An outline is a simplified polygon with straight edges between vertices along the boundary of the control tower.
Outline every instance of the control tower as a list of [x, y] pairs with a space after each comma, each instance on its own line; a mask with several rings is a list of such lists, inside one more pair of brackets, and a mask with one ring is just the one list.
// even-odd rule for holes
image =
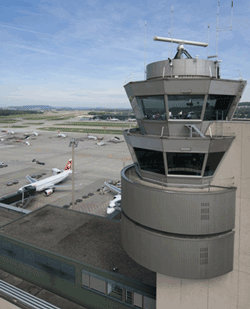
[[164, 276], [192, 280], [213, 278], [227, 274], [233, 269], [235, 213], [236, 187], [222, 187], [211, 185], [212, 180], [230, 148], [234, 138], [233, 136], [224, 136], [222, 131], [213, 136], [208, 126], [215, 121], [220, 132], [220, 121], [231, 120], [244, 90], [247, 81], [223, 79], [220, 76], [220, 62], [216, 60], [193, 58], [184, 47], [184, 45], [193, 45], [205, 47], [209, 44], [196, 42], [156, 37], [153, 40], [171, 42], [179, 44], [174, 58], [148, 64], [146, 70], [146, 80], [128, 83], [124, 86], [138, 123], [139, 128], [123, 131], [134, 164], [124, 168], [121, 173], [122, 187], [122, 244], [128, 255], [141, 265]]

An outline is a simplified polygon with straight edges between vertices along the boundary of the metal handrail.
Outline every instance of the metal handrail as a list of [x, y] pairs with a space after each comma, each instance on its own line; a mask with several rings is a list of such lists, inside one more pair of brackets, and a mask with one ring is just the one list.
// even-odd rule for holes
[[49, 303], [39, 298], [20, 289], [2, 280], [0, 280], [0, 293], [1, 293], [16, 301], [18, 306], [18, 303], [20, 303], [35, 309], [60, 309], [60, 308]]

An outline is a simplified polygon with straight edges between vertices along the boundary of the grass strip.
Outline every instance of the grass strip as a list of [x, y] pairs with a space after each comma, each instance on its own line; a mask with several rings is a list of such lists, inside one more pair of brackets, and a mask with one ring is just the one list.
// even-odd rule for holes
[[[125, 123], [115, 123], [97, 122], [66, 122], [68, 123], [64, 123], [56, 124], [56, 125], [79, 126], [94, 126], [99, 127], [97, 126], [106, 127], [128, 127], [129, 129], [130, 125], [131, 124]], [[130, 127], [136, 127], [136, 125], [134, 124]]]
[[14, 120], [1, 120], [0, 118], [0, 123], [15, 123], [18, 121]]
[[33, 123], [27, 123], [25, 124], [32, 125], [43, 125], [45, 123], [41, 122], [35, 122]]
[[25, 126], [19, 125], [14, 125], [10, 127], [13, 128], [26, 128], [30, 126], [27, 126], [23, 125]]
[[74, 116], [68, 116], [64, 117], [56, 116], [35, 116], [33, 117], [23, 117], [23, 119], [28, 120], [34, 120], [32, 121], [39, 120], [55, 121], [60, 120], [66, 120], [72, 118], [74, 118]]
[[119, 135], [122, 135], [123, 131], [121, 130], [115, 130], [97, 129], [91, 129], [73, 128], [55, 127], [46, 127], [44, 128], [40, 128], [40, 130], [49, 131], [59, 131], [68, 132], [85, 133], [103, 134]]

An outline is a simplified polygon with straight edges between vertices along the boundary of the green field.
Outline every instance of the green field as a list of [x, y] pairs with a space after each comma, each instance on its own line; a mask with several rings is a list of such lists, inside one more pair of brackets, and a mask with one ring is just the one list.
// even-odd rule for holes
[[12, 114], [10, 115], [1, 115], [0, 118], [1, 119], [18, 118], [29, 117], [27, 116], [31, 117], [32, 114]]
[[15, 123], [18, 121], [14, 120], [8, 119], [10, 120], [6, 119], [8, 120], [0, 119], [0, 123]]
[[59, 131], [57, 130], [64, 132], [69, 132], [86, 133], [103, 134], [121, 135], [123, 131], [121, 130], [115, 130], [97, 129], [90, 129], [76, 128], [72, 128], [54, 127], [47, 127], [45, 128], [40, 128], [40, 130], [49, 131]]
[[23, 125], [25, 126], [19, 125], [14, 125], [10, 127], [13, 128], [26, 128], [30, 126], [27, 126]]
[[115, 123], [99, 122], [95, 122], [89, 121], [87, 122], [71, 122], [56, 124], [57, 125], [77, 126], [94, 126], [99, 127], [97, 126], [104, 127], [128, 127], [129, 129], [130, 125], [132, 127], [136, 127], [136, 124], [133, 124], [131, 125], [127, 123]]
[[42, 116], [38, 115], [40, 116], [36, 116], [30, 117], [32, 116], [27, 117], [23, 117], [23, 119], [28, 120], [34, 120], [32, 121], [41, 120], [53, 121], [62, 120], [66, 120], [72, 118], [74, 118], [74, 116], [67, 116], [63, 117], [57, 116]]
[[33, 123], [26, 123], [24, 124], [31, 125], [42, 125], [45, 123], [41, 122], [35, 122]]

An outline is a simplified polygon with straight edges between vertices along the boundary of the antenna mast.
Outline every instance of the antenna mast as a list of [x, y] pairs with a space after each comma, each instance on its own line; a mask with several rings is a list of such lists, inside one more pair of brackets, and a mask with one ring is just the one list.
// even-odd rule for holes
[[209, 34], [210, 28], [210, 24], [208, 24], [207, 36], [208, 44], [207, 57], [209, 57]]
[[220, 29], [219, 26], [219, 6], [220, 8], [219, 0], [218, 0], [217, 17], [217, 21], [216, 38], [216, 57], [218, 57], [218, 43], [219, 31], [230, 31], [232, 30], [233, 22], [233, 1], [231, 1], [231, 18], [230, 27], [225, 27]]
[[144, 78], [146, 81], [146, 31], [147, 23], [145, 20], [145, 30], [144, 45]]
[[[173, 39], [173, 18], [174, 6], [171, 6], [171, 39]], [[172, 57], [172, 41], [171, 43], [171, 59]]]
[[218, 57], [218, 43], [219, 29], [219, 9], [220, 3], [219, 5], [219, 0], [218, 0], [217, 13], [217, 21], [216, 36], [216, 57]]
[[232, 30], [232, 27], [233, 23], [232, 25], [233, 21], [233, 1], [231, 1], [231, 21], [230, 30]]

